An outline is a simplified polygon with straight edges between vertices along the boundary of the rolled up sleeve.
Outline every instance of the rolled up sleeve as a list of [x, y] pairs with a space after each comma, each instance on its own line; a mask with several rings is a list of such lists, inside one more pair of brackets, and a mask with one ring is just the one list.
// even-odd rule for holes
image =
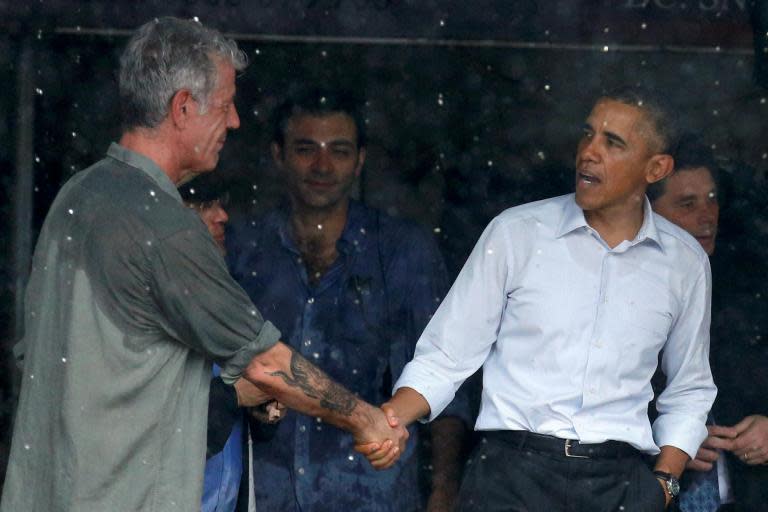
[[711, 305], [711, 278], [709, 264], [705, 260], [702, 271], [690, 288], [681, 312], [668, 337], [662, 357], [662, 369], [667, 377], [667, 386], [659, 396], [656, 405], [659, 415], [653, 425], [654, 440], [659, 447], [667, 445], [679, 448], [694, 458], [699, 447], [707, 436], [705, 421], [716, 395], [716, 388], [712, 378], [709, 362], [709, 336]]
[[163, 327], [178, 341], [203, 354], [221, 366], [221, 379], [230, 385], [239, 378], [254, 356], [272, 347], [280, 338], [280, 332], [273, 324], [264, 319], [243, 290], [229, 275], [225, 263], [212, 239], [202, 229], [181, 231], [162, 241], [161, 246], [152, 252], [155, 281], [151, 291], [162, 311]]

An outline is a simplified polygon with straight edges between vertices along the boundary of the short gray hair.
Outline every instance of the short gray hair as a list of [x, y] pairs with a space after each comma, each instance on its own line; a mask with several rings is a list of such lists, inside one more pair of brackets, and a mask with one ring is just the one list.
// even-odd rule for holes
[[235, 42], [213, 29], [207, 28], [195, 21], [163, 16], [142, 25], [130, 39], [120, 59], [119, 87], [123, 118], [123, 128], [128, 129], [139, 127], [155, 127], [167, 116], [172, 96], [181, 89], [188, 89], [204, 110], [210, 93], [216, 87], [217, 71], [215, 57], [228, 62], [239, 72], [247, 66], [247, 56], [237, 46]]

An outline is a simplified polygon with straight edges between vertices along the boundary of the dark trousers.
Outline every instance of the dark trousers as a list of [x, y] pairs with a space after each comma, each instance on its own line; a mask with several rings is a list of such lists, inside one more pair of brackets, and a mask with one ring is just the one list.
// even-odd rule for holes
[[649, 466], [639, 453], [603, 458], [571, 458], [558, 451], [537, 451], [507, 440], [501, 431], [482, 436], [467, 464], [460, 492], [459, 511], [465, 512], [660, 512], [664, 510], [665, 498], [664, 491]]

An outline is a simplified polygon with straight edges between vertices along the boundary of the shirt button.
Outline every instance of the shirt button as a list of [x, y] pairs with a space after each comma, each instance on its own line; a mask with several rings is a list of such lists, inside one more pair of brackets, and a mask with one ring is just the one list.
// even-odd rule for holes
[[299, 431], [303, 433], [304, 432], [306, 431], [306, 426], [302, 425], [299, 427]]
[[301, 468], [297, 468], [299, 469], [297, 470], [300, 475], [304, 475], [305, 473], [305, 471], [303, 467], [299, 467]]
[[595, 394], [596, 393], [596, 389], [595, 387], [591, 387], [590, 389], [589, 387], [589, 391], [591, 394]]
[[602, 348], [603, 347], [603, 343], [599, 340], [597, 340], [594, 342], [594, 346], [598, 348]]

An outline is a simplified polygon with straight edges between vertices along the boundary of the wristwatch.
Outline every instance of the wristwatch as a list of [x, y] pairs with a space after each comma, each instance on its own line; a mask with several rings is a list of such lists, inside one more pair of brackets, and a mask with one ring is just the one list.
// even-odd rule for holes
[[661, 471], [656, 470], [652, 472], [656, 477], [664, 482], [666, 491], [672, 499], [676, 499], [679, 494], [680, 490], [680, 484], [678, 479], [674, 475]]

